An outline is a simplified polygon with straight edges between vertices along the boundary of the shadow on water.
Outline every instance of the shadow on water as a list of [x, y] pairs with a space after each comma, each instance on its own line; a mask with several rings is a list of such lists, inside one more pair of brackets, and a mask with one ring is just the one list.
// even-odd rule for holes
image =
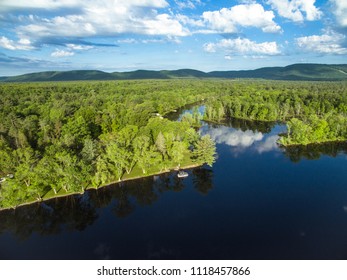
[[313, 144], [305, 146], [298, 146], [282, 147], [281, 149], [286, 157], [290, 159], [293, 162], [299, 162], [304, 159], [311, 160], [318, 160], [322, 156], [326, 156], [335, 157], [342, 153], [347, 154], [347, 142], [334, 143], [333, 141], [328, 143], [320, 144]]
[[175, 121], [180, 119], [184, 113], [189, 112], [191, 113], [194, 109], [194, 108], [198, 108], [198, 110], [202, 115], [204, 112], [205, 105], [204, 107], [203, 103], [204, 105], [204, 101], [200, 101], [184, 106], [174, 111], [170, 112], [165, 115], [165, 118], [167, 118], [170, 120]]
[[[45, 202], [34, 204], [0, 212], [0, 236], [9, 231], [21, 240], [29, 239], [34, 232], [42, 236], [59, 234], [65, 231], [83, 231], [89, 226], [95, 223], [99, 217], [98, 210], [109, 207], [116, 218], [125, 218], [133, 214], [137, 207], [143, 207], [150, 206], [159, 200], [162, 195], [167, 192], [180, 192], [186, 188], [184, 180], [177, 178], [176, 173], [171, 173], [134, 180], [112, 185], [95, 190], [90, 190], [81, 195], [74, 195], [66, 197], [53, 199]], [[203, 168], [197, 168], [190, 171], [196, 190], [201, 194], [206, 194], [212, 187], [212, 170]]]
[[221, 124], [237, 129], [239, 129], [244, 132], [245, 131], [250, 130], [253, 132], [260, 132], [266, 134], [271, 132], [274, 127], [277, 123], [275, 122], [269, 122], [253, 121], [241, 119], [234, 118], [230, 118]]
[[192, 171], [192, 172], [195, 176], [193, 178], [193, 184], [195, 189], [200, 193], [204, 195], [207, 195], [209, 191], [213, 189], [213, 171], [212, 169], [204, 168], [197, 168]]
[[82, 231], [92, 224], [98, 217], [96, 210], [89, 198], [89, 194], [85, 192], [85, 195], [75, 195], [36, 204], [20, 207], [14, 210], [7, 210], [0, 212], [0, 233], [11, 232], [21, 239], [28, 239], [34, 232], [44, 236], [45, 235], [58, 234], [64, 231]]

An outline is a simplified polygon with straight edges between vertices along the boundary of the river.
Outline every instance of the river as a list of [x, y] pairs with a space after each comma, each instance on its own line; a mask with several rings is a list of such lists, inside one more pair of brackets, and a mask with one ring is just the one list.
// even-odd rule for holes
[[255, 123], [237, 120], [221, 125], [204, 124], [200, 130], [202, 134], [210, 134], [217, 144], [218, 158], [212, 168], [206, 166], [188, 171], [189, 177], [182, 179], [177, 178], [175, 173], [167, 174], [126, 182], [76, 195], [0, 212], [0, 259], [256, 259], [347, 259], [347, 167], [346, 144], [331, 144], [301, 148], [282, 149], [276, 145], [277, 135], [286, 129], [283, 125], [272, 123]]

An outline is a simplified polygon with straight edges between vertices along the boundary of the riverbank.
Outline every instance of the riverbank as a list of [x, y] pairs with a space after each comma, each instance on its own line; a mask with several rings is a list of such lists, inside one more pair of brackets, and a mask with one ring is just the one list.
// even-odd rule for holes
[[[291, 147], [315, 145], [322, 145], [332, 143], [338, 144], [339, 143], [347, 143], [347, 137], [335, 137], [327, 138], [326, 134], [322, 134], [322, 138], [318, 140], [316, 136], [314, 140], [309, 139], [308, 135], [313, 134], [308, 133], [302, 134], [306, 137], [300, 137], [300, 141], [294, 141], [292, 135], [288, 136], [287, 132], [282, 132], [278, 134], [279, 138], [277, 142], [276, 142], [278, 146], [283, 147]], [[268, 128], [276, 124], [281, 124], [286, 125], [288, 131], [288, 126], [287, 122], [291, 120], [284, 122], [283, 120], [271, 121], [256, 120], [252, 120], [241, 118], [237, 118], [231, 117], [233, 118], [224, 118], [219, 121], [207, 119], [203, 119], [204, 122], [214, 125], [229, 125], [231, 124], [235, 126], [235, 122], [241, 123], [248, 129], [253, 130], [255, 126], [259, 132], [264, 132], [260, 128], [261, 124]]]
[[52, 189], [46, 193], [40, 200], [36, 199], [31, 199], [17, 205], [9, 207], [4, 208], [0, 208], [0, 211], [15, 209], [25, 206], [43, 202], [48, 201], [54, 199], [66, 197], [76, 195], [80, 195], [89, 190], [95, 190], [103, 188], [109, 186], [123, 183], [124, 182], [134, 180], [138, 180], [144, 178], [173, 172], [184, 169], [193, 169], [199, 167], [203, 165], [203, 163], [198, 163], [194, 162], [189, 158], [185, 158], [179, 168], [174, 164], [170, 165], [170, 166], [163, 170], [158, 170], [154, 167], [148, 169], [147, 173], [143, 173], [141, 169], [136, 165], [129, 174], [125, 173], [119, 181], [115, 179], [105, 184], [96, 187], [89, 184], [84, 188], [83, 187], [83, 192], [67, 192], [61, 188], [57, 191], [56, 195]]
[[277, 142], [278, 145], [285, 148], [295, 147], [306, 146], [321, 145], [333, 143], [332, 144], [346, 143], [347, 141], [347, 139], [340, 139], [326, 140], [313, 142], [297, 143], [280, 143], [281, 137]]

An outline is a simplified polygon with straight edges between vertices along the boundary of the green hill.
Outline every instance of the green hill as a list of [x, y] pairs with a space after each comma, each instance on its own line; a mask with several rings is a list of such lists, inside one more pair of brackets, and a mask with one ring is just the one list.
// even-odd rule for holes
[[106, 73], [101, 71], [91, 70], [75, 70], [73, 71], [52, 71], [33, 73], [10, 77], [0, 77], [0, 81], [11, 82], [29, 82], [50, 81], [67, 81], [90, 80], [113, 80], [114, 78], [112, 74]]
[[260, 68], [255, 70], [235, 71], [226, 71], [210, 72], [209, 75], [210, 76], [222, 78], [259, 78], [263, 79], [284, 80], [297, 80], [320, 81], [328, 81], [347, 80], [347, 64], [336, 65], [316, 64], [295, 64], [284, 67], [272, 67]]
[[167, 79], [168, 77], [160, 72], [159, 71], [143, 70], [135, 70], [137, 71], [125, 72], [116, 72], [111, 74], [113, 77], [113, 79]]
[[0, 77], [0, 81], [5, 82], [25, 82], [48, 81], [69, 81], [92, 80], [112, 80], [135, 79], [161, 79], [184, 78], [224, 78], [228, 79], [249, 78], [279, 80], [336, 81], [347, 80], [347, 64], [338, 64], [334, 65], [322, 64], [294, 64], [284, 67], [269, 67], [252, 70], [232, 71], [215, 71], [207, 73], [193, 69], [167, 70], [157, 71], [141, 70], [126, 72], [121, 72], [107, 73], [102, 71], [92, 70], [58, 71], [41, 72], [9, 77]]

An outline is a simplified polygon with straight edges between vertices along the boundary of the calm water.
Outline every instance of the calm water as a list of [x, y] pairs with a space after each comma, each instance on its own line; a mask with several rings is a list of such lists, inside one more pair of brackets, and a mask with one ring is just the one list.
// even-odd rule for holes
[[201, 134], [210, 134], [217, 143], [218, 158], [213, 168], [206, 167], [190, 170], [188, 178], [178, 179], [175, 173], [147, 178], [88, 192], [81, 196], [73, 196], [0, 213], [0, 259], [7, 259], [347, 259], [347, 166], [346, 145], [327, 145], [300, 149], [282, 150], [276, 146], [277, 134], [285, 129], [282, 125], [241, 122], [235, 120], [228, 124], [215, 126], [205, 124], [201, 130]]

